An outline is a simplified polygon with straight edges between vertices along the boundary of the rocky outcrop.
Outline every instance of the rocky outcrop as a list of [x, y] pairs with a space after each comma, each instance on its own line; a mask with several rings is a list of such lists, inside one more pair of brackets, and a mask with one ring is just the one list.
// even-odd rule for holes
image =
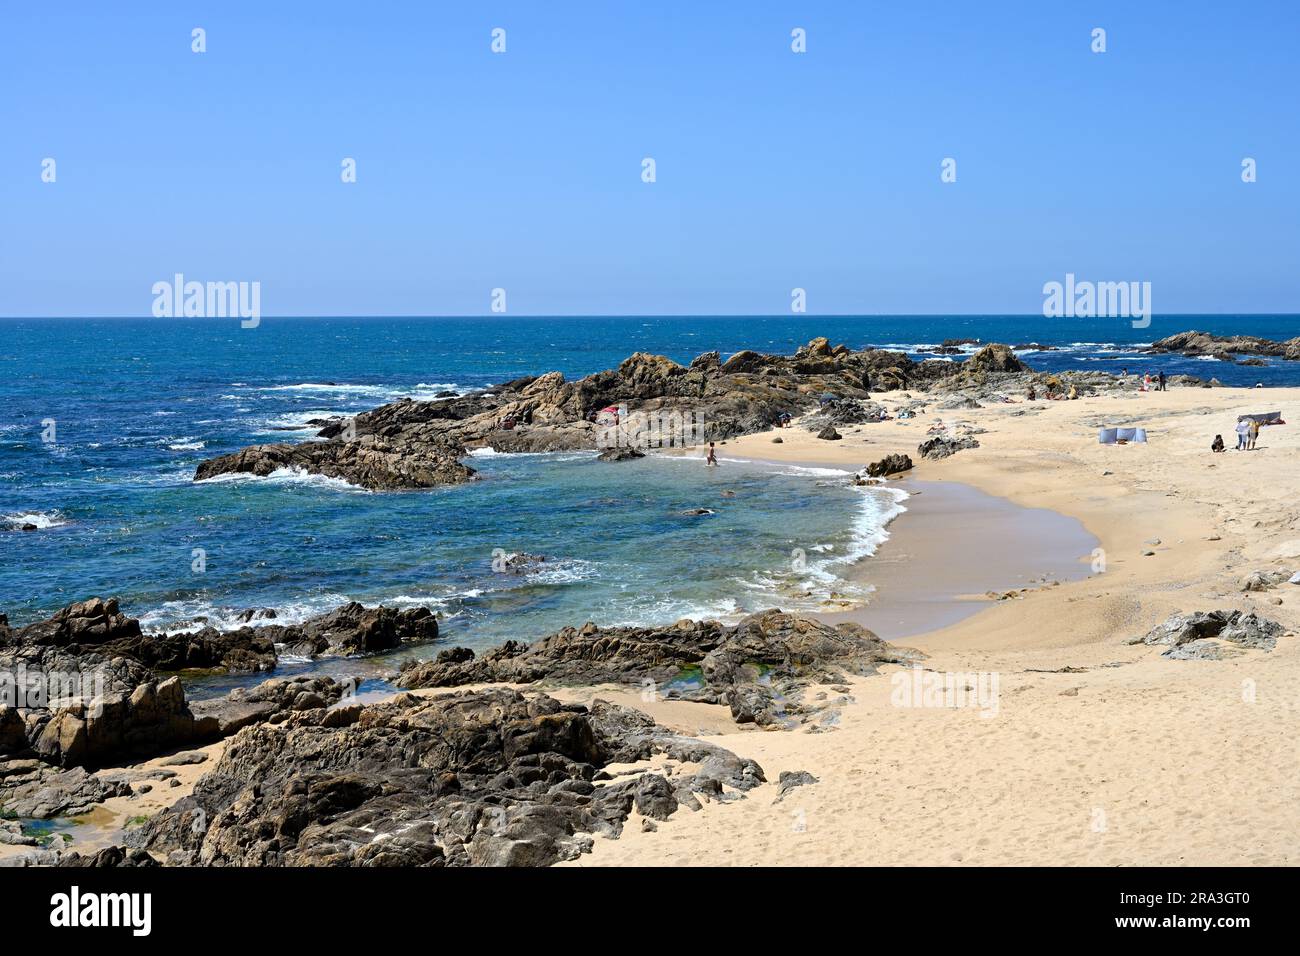
[[92, 652], [105, 659], [117, 657], [129, 658], [153, 670], [170, 671], [223, 668], [234, 673], [273, 669], [276, 659], [274, 645], [265, 635], [252, 628], [227, 633], [209, 627], [193, 633], [143, 633], [137, 620], [122, 613], [117, 600], [96, 597], [63, 608], [47, 619], [15, 630], [0, 625], [0, 647], [57, 648], [67, 652], [69, 659]]
[[437, 617], [427, 608], [419, 607], [402, 610], [381, 606], [369, 609], [357, 602], [350, 602], [334, 610], [311, 618], [301, 624], [287, 625], [269, 624], [249, 629], [272, 641], [287, 653], [309, 657], [359, 655], [391, 650], [405, 644], [433, 642], [439, 637]]
[[937, 435], [922, 442], [918, 447], [918, 453], [922, 458], [936, 460], [946, 458], [961, 450], [981, 447], [979, 441], [969, 436], [957, 437], [946, 435]]
[[1159, 353], [1174, 352], [1189, 356], [1214, 356], [1230, 362], [1238, 355], [1267, 356], [1291, 360], [1300, 360], [1300, 336], [1284, 341], [1277, 341], [1251, 336], [1220, 336], [1198, 331], [1185, 331], [1156, 341], [1150, 346], [1149, 351]]
[[593, 624], [565, 629], [527, 646], [513, 641], [478, 656], [465, 647], [442, 652], [435, 660], [404, 664], [397, 683], [405, 688], [448, 687], [482, 683], [527, 684], [537, 682], [590, 685], [610, 682], [652, 687], [662, 696], [729, 705], [735, 720], [780, 728], [815, 722], [830, 717], [830, 708], [804, 702], [803, 691], [810, 683], [841, 683], [845, 673], [871, 674], [879, 663], [912, 660], [917, 652], [891, 646], [857, 624], [830, 625], [774, 610], [750, 615], [731, 627], [715, 621], [682, 621], [665, 628], [600, 628]]
[[[537, 452], [696, 445], [766, 430], [783, 418], [820, 408], [819, 427], [872, 420], [862, 402], [870, 392], [937, 386], [947, 380], [984, 383], [1025, 369], [1005, 345], [989, 345], [965, 362], [913, 361], [904, 353], [879, 349], [853, 350], [818, 337], [788, 356], [741, 351], [724, 360], [715, 352], [704, 353], [685, 367], [664, 356], [636, 352], [614, 368], [570, 382], [559, 372], [517, 379], [485, 391], [429, 401], [405, 399], [344, 420], [329, 420], [311, 443], [258, 445], [200, 463], [195, 475], [197, 481], [228, 474], [270, 475], [284, 468], [335, 477], [372, 490], [422, 488], [470, 480], [475, 472], [458, 461], [468, 450], [487, 446], [501, 452]], [[616, 423], [604, 409], [621, 409]]]
[[875, 462], [868, 464], [865, 469], [866, 476], [873, 478], [885, 477], [913, 469], [913, 463], [909, 455], [903, 454], [890, 454]]
[[47, 619], [16, 630], [10, 630], [6, 617], [0, 625], [0, 647], [10, 644], [68, 648], [109, 646], [117, 641], [134, 639], [140, 635], [139, 622], [121, 613], [115, 599], [106, 600], [96, 597], [63, 608]]
[[1271, 570], [1257, 570], [1248, 575], [1243, 582], [1242, 591], [1264, 591], [1269, 590], [1281, 584], [1292, 580], [1295, 576], [1291, 570], [1275, 569]]
[[1173, 615], [1144, 635], [1128, 640], [1129, 644], [1167, 645], [1169, 649], [1162, 656], [1173, 659], [1218, 659], [1238, 653], [1237, 648], [1248, 648], [1268, 651], [1274, 648], [1279, 637], [1286, 633], [1286, 629], [1276, 621], [1260, 617], [1253, 612], [1217, 610]]
[[391, 436], [365, 435], [353, 440], [335, 439], [297, 444], [270, 444], [254, 446], [200, 463], [193, 479], [200, 481], [228, 474], [247, 474], [264, 478], [284, 469], [335, 478], [374, 491], [426, 488], [463, 482], [473, 478], [475, 471], [457, 460], [464, 448], [444, 440], [422, 441], [401, 432]]
[[1020, 360], [1009, 346], [1002, 344], [990, 344], [983, 347], [962, 365], [961, 372], [1015, 373], [1028, 371], [1028, 367]]
[[[259, 724], [236, 735], [191, 795], [151, 819], [139, 839], [150, 856], [169, 864], [267, 866], [340, 865], [367, 866], [540, 866], [575, 858], [591, 848], [593, 833], [616, 838], [634, 808], [643, 818], [658, 820], [711, 799], [735, 799], [764, 781], [763, 769], [716, 746], [672, 734], [638, 712], [597, 701], [590, 709], [501, 688], [423, 698], [407, 694], [378, 705], [298, 712], [280, 724]], [[697, 770], [612, 777], [605, 767], [643, 761], [659, 753]]]

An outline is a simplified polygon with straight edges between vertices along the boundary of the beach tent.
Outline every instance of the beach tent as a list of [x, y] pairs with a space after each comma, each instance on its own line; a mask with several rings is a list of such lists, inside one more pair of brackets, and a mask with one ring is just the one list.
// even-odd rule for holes
[[1147, 443], [1145, 428], [1100, 428], [1098, 436], [1099, 444], [1114, 444], [1121, 441], [1131, 443]]
[[1285, 424], [1282, 419], [1280, 411], [1263, 413], [1249, 414], [1242, 417], [1257, 421], [1262, 425]]

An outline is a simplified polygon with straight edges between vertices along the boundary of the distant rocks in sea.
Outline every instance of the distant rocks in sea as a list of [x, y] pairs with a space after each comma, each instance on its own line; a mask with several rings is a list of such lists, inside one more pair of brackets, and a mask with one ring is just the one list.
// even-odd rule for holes
[[[1149, 348], [1150, 353], [1177, 353], [1189, 356], [1209, 356], [1233, 362], [1238, 355], [1276, 357], [1286, 360], [1300, 361], [1300, 336], [1280, 341], [1245, 335], [1221, 336], [1199, 331], [1185, 331], [1163, 338], [1153, 343]], [[1251, 362], [1248, 364], [1265, 364], [1262, 362]]]

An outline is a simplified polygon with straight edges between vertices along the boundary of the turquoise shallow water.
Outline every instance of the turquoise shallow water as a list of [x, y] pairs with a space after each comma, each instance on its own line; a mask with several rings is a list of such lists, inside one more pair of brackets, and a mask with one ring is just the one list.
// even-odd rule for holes
[[[790, 351], [816, 334], [851, 344], [923, 345], [950, 336], [1061, 342], [1063, 351], [1028, 355], [1039, 367], [1159, 368], [1204, 372], [1207, 363], [1177, 358], [1147, 360], [1126, 349], [1153, 336], [1126, 326], [1045, 328], [1041, 317], [900, 319], [756, 317], [716, 319], [268, 319], [251, 331], [225, 320], [3, 320], [0, 328], [0, 609], [19, 625], [93, 594], [120, 596], [126, 610], [153, 627], [179, 627], [201, 615], [220, 623], [245, 607], [272, 607], [291, 621], [351, 599], [438, 608], [449, 639], [479, 647], [510, 637], [530, 639], [568, 624], [666, 623], [683, 616], [732, 616], [765, 606], [820, 607], [830, 598], [863, 599], [842, 576], [849, 563], [870, 553], [898, 502], [892, 492], [852, 488], [841, 472], [729, 461], [712, 471], [696, 461], [650, 459], [607, 465], [582, 454], [476, 457], [484, 481], [428, 492], [370, 494], [324, 479], [293, 476], [191, 483], [198, 460], [255, 442], [306, 439], [306, 419], [368, 408], [402, 396], [429, 397], [443, 389], [465, 390], [556, 367], [573, 377], [615, 365], [634, 350], [656, 351], [684, 361], [705, 349]], [[1291, 317], [1188, 318], [1161, 324], [1285, 337], [1296, 333]], [[1300, 381], [1295, 365], [1248, 369], [1215, 362], [1214, 375], [1289, 384]], [[491, 561], [496, 549], [543, 554], [549, 559], [528, 575], [495, 573]], [[13, 530], [24, 520], [43, 526], [39, 533]], [[684, 517], [691, 508], [711, 508], [712, 516]], [[194, 569], [195, 548], [206, 555], [202, 573]], [[53, 422], [54, 442], [41, 440]]]

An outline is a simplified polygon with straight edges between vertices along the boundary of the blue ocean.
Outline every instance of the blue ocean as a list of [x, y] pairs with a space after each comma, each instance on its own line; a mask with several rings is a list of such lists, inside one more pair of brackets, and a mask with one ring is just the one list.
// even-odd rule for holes
[[[892, 490], [856, 488], [834, 469], [723, 459], [723, 468], [705, 469], [698, 459], [650, 459], [610, 466], [582, 453], [475, 456], [483, 481], [432, 491], [372, 494], [329, 479], [294, 474], [191, 481], [200, 460], [259, 442], [307, 440], [316, 431], [307, 420], [370, 408], [402, 397], [468, 390], [556, 368], [573, 378], [616, 365], [633, 351], [649, 351], [685, 361], [706, 350], [790, 352], [819, 334], [852, 347], [896, 346], [920, 358], [945, 337], [1057, 345], [1058, 351], [1023, 353], [1034, 368], [1185, 372], [1235, 385], [1300, 385], [1300, 363], [1272, 362], [1263, 368], [1139, 353], [1141, 345], [1184, 328], [1287, 338], [1300, 332], [1297, 316], [1157, 316], [1149, 329], [1134, 330], [1126, 320], [1052, 321], [1030, 316], [626, 318], [494, 318], [266, 318], [253, 330], [227, 319], [0, 319], [0, 612], [21, 625], [91, 595], [114, 596], [149, 628], [185, 628], [200, 618], [221, 626], [245, 608], [275, 608], [281, 620], [299, 620], [350, 600], [436, 609], [448, 639], [479, 648], [509, 638], [528, 640], [573, 623], [661, 624], [687, 616], [733, 617], [762, 607], [815, 608], [868, 598], [843, 572], [871, 554], [904, 504]], [[546, 556], [527, 574], [494, 572], [493, 556], [517, 552]], [[715, 512], [704, 517], [681, 514], [700, 507]]]

